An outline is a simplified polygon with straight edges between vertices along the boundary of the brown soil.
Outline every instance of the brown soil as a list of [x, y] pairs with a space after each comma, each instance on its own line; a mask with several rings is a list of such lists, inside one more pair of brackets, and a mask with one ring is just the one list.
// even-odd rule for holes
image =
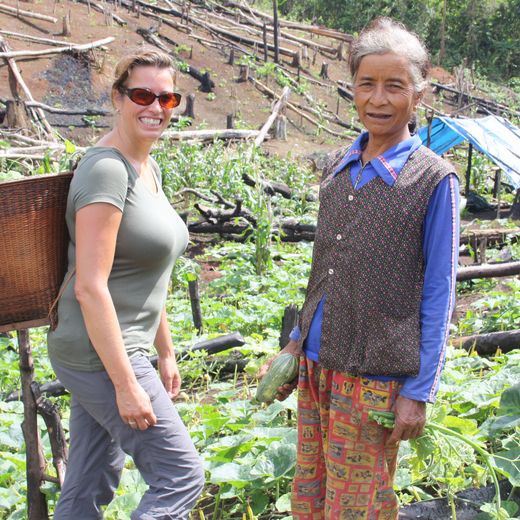
[[[0, 13], [0, 28], [18, 33], [74, 43], [87, 43], [113, 35], [116, 39], [104, 49], [96, 49], [90, 53], [91, 60], [79, 59], [69, 54], [33, 59], [16, 59], [18, 67], [35, 100], [63, 108], [110, 108], [109, 92], [115, 63], [130, 50], [143, 45], [144, 39], [136, 32], [137, 27], [147, 29], [158, 23], [153, 19], [118, 8], [115, 12], [128, 23], [125, 28], [118, 25], [106, 26], [104, 14], [89, 9], [86, 5], [63, 0], [59, 2], [44, 0], [39, 3], [29, 3], [6, 0], [5, 4], [24, 10], [57, 17], [58, 24]], [[257, 90], [251, 83], [237, 83], [238, 65], [227, 65], [228, 50], [225, 43], [218, 49], [207, 46], [184, 32], [163, 24], [159, 33], [176, 43], [178, 57], [194, 68], [208, 70], [215, 84], [214, 97], [198, 91], [199, 83], [186, 73], [178, 73], [178, 90], [185, 95], [192, 93], [196, 95], [194, 128], [225, 128], [227, 114], [236, 113], [242, 127], [259, 128], [266, 120], [271, 110], [271, 101]], [[344, 139], [334, 137], [324, 132], [317, 136], [315, 127], [289, 111], [288, 141], [270, 141], [264, 146], [270, 153], [301, 155], [314, 151], [329, 151], [341, 145]], [[81, 116], [68, 116], [47, 114], [48, 121], [64, 136], [76, 143], [86, 145], [97, 139], [111, 125], [110, 117], [89, 118], [97, 128], [85, 127], [87, 119]], [[347, 79], [347, 63], [318, 56], [316, 62], [303, 72], [317, 78], [323, 60], [329, 62], [329, 74], [332, 80]], [[310, 84], [308, 92], [336, 112], [338, 97], [334, 88]], [[2, 35], [12, 50], [40, 50], [51, 45], [36, 43], [6, 35]], [[0, 98], [12, 98], [9, 88], [7, 65], [0, 63]], [[62, 19], [69, 12], [71, 16], [71, 37], [62, 37]], [[346, 118], [350, 103], [341, 99], [338, 112]], [[199, 27], [193, 27], [193, 32], [211, 41], [212, 36]], [[281, 88], [271, 79], [262, 81], [279, 93]], [[319, 42], [337, 47], [337, 42], [319, 37]], [[291, 99], [298, 102], [304, 99], [292, 92]], [[182, 113], [185, 107], [183, 102], [177, 112]], [[335, 126], [335, 131], [341, 132], [341, 128]], [[284, 41], [284, 47], [292, 47]]]

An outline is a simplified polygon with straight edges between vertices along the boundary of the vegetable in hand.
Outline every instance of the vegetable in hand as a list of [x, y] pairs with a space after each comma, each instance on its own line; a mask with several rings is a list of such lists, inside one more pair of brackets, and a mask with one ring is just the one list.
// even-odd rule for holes
[[294, 380], [298, 372], [298, 359], [293, 355], [289, 353], [283, 353], [274, 359], [268, 371], [261, 380], [258, 386], [256, 396], [256, 400], [260, 402], [272, 402], [276, 396], [279, 387]]

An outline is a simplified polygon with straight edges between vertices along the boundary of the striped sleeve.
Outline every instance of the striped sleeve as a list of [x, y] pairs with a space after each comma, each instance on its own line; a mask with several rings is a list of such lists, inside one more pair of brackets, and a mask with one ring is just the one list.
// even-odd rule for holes
[[439, 385], [441, 372], [444, 364], [451, 317], [455, 301], [455, 289], [459, 242], [459, 184], [456, 175], [449, 175], [440, 182], [430, 198], [424, 224], [423, 239], [423, 250], [425, 266], [425, 273], [420, 316], [421, 321], [420, 372], [416, 377], [406, 378], [400, 393], [405, 397], [424, 402], [434, 402]]

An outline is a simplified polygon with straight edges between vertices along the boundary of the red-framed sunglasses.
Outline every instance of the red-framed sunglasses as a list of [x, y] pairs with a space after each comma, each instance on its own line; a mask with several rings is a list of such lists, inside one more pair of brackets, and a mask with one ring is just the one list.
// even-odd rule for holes
[[135, 88], [129, 89], [125, 87], [120, 87], [120, 92], [128, 96], [131, 101], [141, 106], [148, 106], [154, 103], [155, 99], [158, 99], [160, 106], [166, 109], [172, 109], [178, 106], [181, 100], [181, 94], [173, 92], [165, 92], [157, 95], [148, 89], [144, 88]]

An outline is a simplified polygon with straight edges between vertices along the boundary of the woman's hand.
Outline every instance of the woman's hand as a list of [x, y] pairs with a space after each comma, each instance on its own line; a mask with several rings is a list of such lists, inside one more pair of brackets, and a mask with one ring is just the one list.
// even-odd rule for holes
[[158, 363], [159, 372], [161, 380], [170, 398], [175, 399], [180, 392], [181, 384], [181, 378], [177, 363], [174, 355], [166, 357], [159, 356]]
[[116, 399], [118, 410], [123, 421], [132, 428], [141, 430], [145, 430], [149, 427], [155, 425], [157, 421], [149, 396], [139, 384], [136, 382], [129, 385], [116, 389]]
[[[281, 350], [279, 354], [270, 359], [262, 366], [257, 374], [257, 379], [262, 379], [265, 375], [269, 369], [273, 361], [282, 354], [287, 353], [293, 355], [297, 358], [299, 358], [301, 354], [301, 350], [296, 341], [290, 340], [286, 346]], [[297, 386], [298, 379], [297, 376], [294, 380], [279, 387], [276, 399], [282, 401], [286, 399], [294, 390]]]
[[403, 396], [398, 396], [394, 405], [393, 409], [395, 416], [395, 426], [387, 442], [388, 445], [395, 445], [401, 440], [413, 439], [423, 434], [426, 421], [426, 403], [409, 399]]

